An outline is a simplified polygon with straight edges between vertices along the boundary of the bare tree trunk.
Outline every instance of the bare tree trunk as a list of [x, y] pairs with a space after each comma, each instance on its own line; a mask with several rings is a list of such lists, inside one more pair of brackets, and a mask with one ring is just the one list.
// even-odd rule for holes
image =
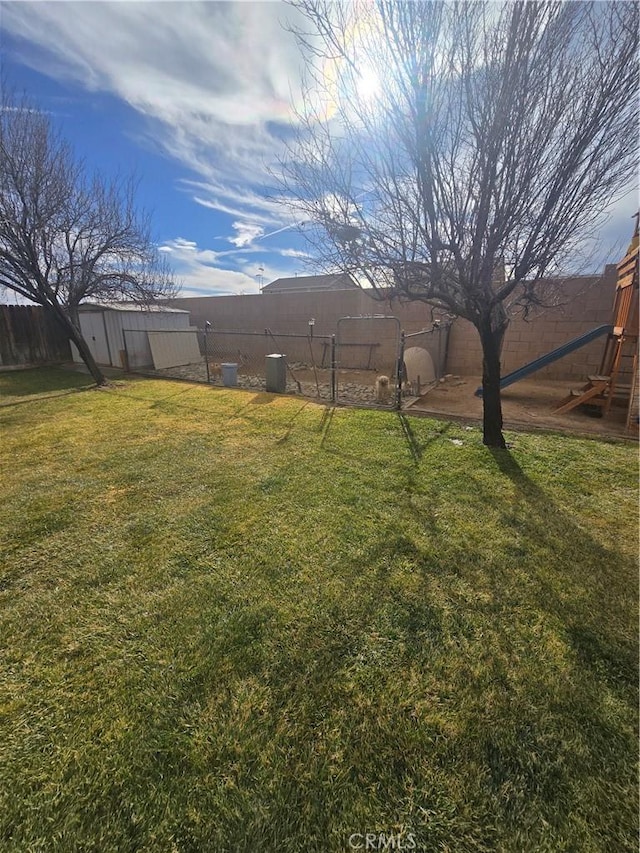
[[[504, 447], [500, 393], [500, 351], [508, 312], [540, 305], [546, 276], [555, 267], [572, 267], [605, 222], [612, 205], [637, 179], [638, 150], [628, 133], [638, 122], [638, 26], [640, 3], [513, 2], [405, 2], [337, 3], [332, 0], [291, 0], [306, 21], [292, 27], [303, 50], [307, 72], [294, 142], [287, 146], [280, 185], [320, 264], [367, 281], [379, 296], [418, 300], [474, 322], [483, 346], [484, 440], [489, 447]], [[362, 86], [365, 67], [380, 75], [374, 99], [366, 96]], [[332, 69], [330, 74], [321, 73], [319, 61]]]
[[501, 378], [501, 367], [500, 360], [502, 344], [508, 323], [505, 318], [501, 318], [498, 325], [494, 325], [489, 316], [478, 327], [483, 353], [483, 374], [482, 378], [483, 396], [483, 442], [485, 446], [506, 449], [506, 443], [502, 433], [503, 421], [502, 415], [500, 382]]
[[76, 322], [72, 319], [74, 311], [70, 310], [68, 314], [60, 305], [51, 306], [69, 338], [76, 346], [83, 361], [98, 386], [107, 385], [107, 380], [97, 364], [91, 352], [89, 347], [80, 331], [79, 323], [76, 312]]

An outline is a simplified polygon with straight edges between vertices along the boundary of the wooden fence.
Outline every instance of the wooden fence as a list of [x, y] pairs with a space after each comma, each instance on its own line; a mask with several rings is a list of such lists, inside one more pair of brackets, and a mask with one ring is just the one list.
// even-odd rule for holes
[[63, 329], [54, 316], [40, 306], [0, 305], [0, 366], [14, 366], [58, 363], [71, 360], [71, 353], [68, 339]]

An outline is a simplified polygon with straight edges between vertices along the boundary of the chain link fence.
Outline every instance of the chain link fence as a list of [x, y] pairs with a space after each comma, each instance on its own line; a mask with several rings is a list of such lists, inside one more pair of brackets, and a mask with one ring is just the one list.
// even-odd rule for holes
[[267, 355], [280, 354], [286, 356], [287, 376], [286, 392], [328, 400], [332, 399], [331, 366], [331, 337], [282, 333], [275, 333], [268, 329], [263, 332], [242, 332], [230, 330], [217, 330], [213, 328], [202, 334], [202, 352], [208, 367], [209, 382], [223, 385], [222, 364], [237, 364], [238, 387], [264, 390], [266, 386], [266, 359]]
[[266, 356], [274, 354], [285, 354], [287, 371], [286, 392], [328, 400], [334, 399], [331, 364], [331, 336], [300, 335], [275, 333], [268, 329], [261, 332], [253, 332], [208, 328], [196, 330], [167, 332], [162, 340], [159, 333], [137, 330], [125, 331], [125, 347], [129, 370], [217, 385], [224, 385], [224, 366], [232, 365], [237, 387], [261, 391], [266, 389]]
[[336, 399], [340, 402], [354, 402], [391, 407], [396, 406], [399, 399], [398, 366], [400, 355], [401, 332], [399, 320], [395, 317], [375, 316], [344, 317], [337, 322], [336, 341]]
[[314, 335], [312, 325], [307, 335], [276, 332], [266, 329], [260, 332], [212, 328], [159, 332], [140, 330], [124, 330], [126, 356], [129, 370], [223, 386], [229, 377], [229, 365], [237, 387], [259, 391], [266, 390], [267, 355], [279, 354], [286, 356], [286, 393], [346, 404], [375, 405], [390, 408], [401, 406], [403, 396], [414, 395], [419, 396], [444, 374], [448, 325], [405, 335], [401, 330], [399, 320], [391, 316], [376, 315], [340, 318], [334, 336]]

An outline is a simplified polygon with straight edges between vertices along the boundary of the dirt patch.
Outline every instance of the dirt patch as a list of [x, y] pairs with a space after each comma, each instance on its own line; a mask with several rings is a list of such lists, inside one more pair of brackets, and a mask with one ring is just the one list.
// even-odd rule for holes
[[[553, 412], [572, 388], [580, 387], [580, 383], [569, 380], [539, 381], [525, 379], [502, 390], [504, 428], [541, 428], [577, 434], [591, 434], [609, 437], [633, 438], [634, 434], [626, 430], [627, 407], [613, 405], [606, 418], [592, 417], [580, 408], [558, 416]], [[482, 399], [474, 395], [480, 384], [479, 377], [466, 377], [454, 376], [442, 382], [438, 382], [426, 393], [408, 404], [408, 410], [440, 416], [451, 416], [472, 421], [482, 421]]]

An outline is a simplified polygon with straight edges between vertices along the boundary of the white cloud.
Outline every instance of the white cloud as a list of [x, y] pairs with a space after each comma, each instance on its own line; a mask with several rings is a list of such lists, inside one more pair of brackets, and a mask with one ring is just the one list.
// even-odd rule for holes
[[260, 237], [264, 234], [264, 228], [253, 223], [236, 221], [231, 224], [237, 236], [228, 238], [229, 242], [240, 248], [248, 247], [252, 244], [254, 240]]
[[[181, 185], [187, 190], [194, 193], [193, 200], [198, 204], [207, 208], [222, 212], [239, 219], [245, 218], [250, 215], [253, 221], [272, 228], [285, 222], [289, 226], [294, 224], [296, 217], [293, 210], [283, 204], [275, 192], [271, 194], [261, 194], [258, 188], [248, 184], [238, 184], [236, 176], [232, 176], [224, 183], [219, 175], [211, 177], [208, 181], [181, 180]], [[260, 188], [264, 193], [264, 181]]]
[[161, 252], [167, 253], [170, 257], [172, 267], [182, 286], [180, 296], [206, 296], [232, 294], [243, 292], [258, 292], [257, 280], [248, 273], [218, 266], [220, 254], [211, 250], [198, 248], [195, 242], [181, 238], [176, 238], [159, 247]]
[[[90, 91], [110, 93], [128, 103], [141, 116], [141, 139], [179, 162], [194, 175], [181, 181], [181, 186], [201, 206], [229, 215], [237, 224], [235, 235], [228, 238], [238, 252], [255, 253], [268, 251], [260, 238], [294, 224], [295, 214], [279, 204], [277, 192], [264, 192], [271, 182], [269, 168], [276, 169], [285, 129], [295, 123], [295, 105], [300, 103], [301, 57], [294, 38], [281, 24], [298, 13], [286, 3], [233, 1], [229, 2], [2, 2], [2, 29], [15, 37], [19, 61], [54, 78], [68, 80]], [[248, 287], [249, 276], [217, 267], [224, 254], [175, 241], [169, 246], [172, 260], [179, 259], [200, 286], [215, 280], [215, 287]], [[611, 208], [611, 217], [599, 236], [605, 245], [626, 241], [633, 225], [629, 218], [638, 206], [637, 188]], [[295, 249], [271, 249], [285, 258], [305, 258]]]
[[282, 212], [277, 203], [263, 199], [258, 190], [268, 179], [268, 169], [276, 164], [283, 128], [295, 120], [291, 102], [299, 98], [301, 59], [294, 37], [281, 24], [297, 13], [284, 3], [236, 2], [3, 3], [2, 28], [21, 40], [19, 60], [43, 73], [79, 84], [88, 90], [111, 93], [128, 103], [143, 117], [143, 137], [202, 178], [198, 202], [240, 218], [255, 210], [263, 221], [282, 222]]
[[311, 256], [306, 252], [294, 249], [288, 249], [284, 248], [286, 249], [279, 250], [279, 254], [285, 257], [295, 258], [305, 260], [309, 259]]
[[[264, 250], [256, 246], [219, 252], [199, 247], [196, 242], [180, 237], [165, 242], [158, 250], [168, 255], [177, 279], [182, 283], [181, 296], [202, 296], [225, 295], [239, 293], [258, 293], [260, 283], [267, 283], [277, 278], [291, 275], [291, 269], [279, 266], [271, 262], [270, 255], [284, 255], [287, 250]], [[230, 261], [235, 268], [230, 267]]]

